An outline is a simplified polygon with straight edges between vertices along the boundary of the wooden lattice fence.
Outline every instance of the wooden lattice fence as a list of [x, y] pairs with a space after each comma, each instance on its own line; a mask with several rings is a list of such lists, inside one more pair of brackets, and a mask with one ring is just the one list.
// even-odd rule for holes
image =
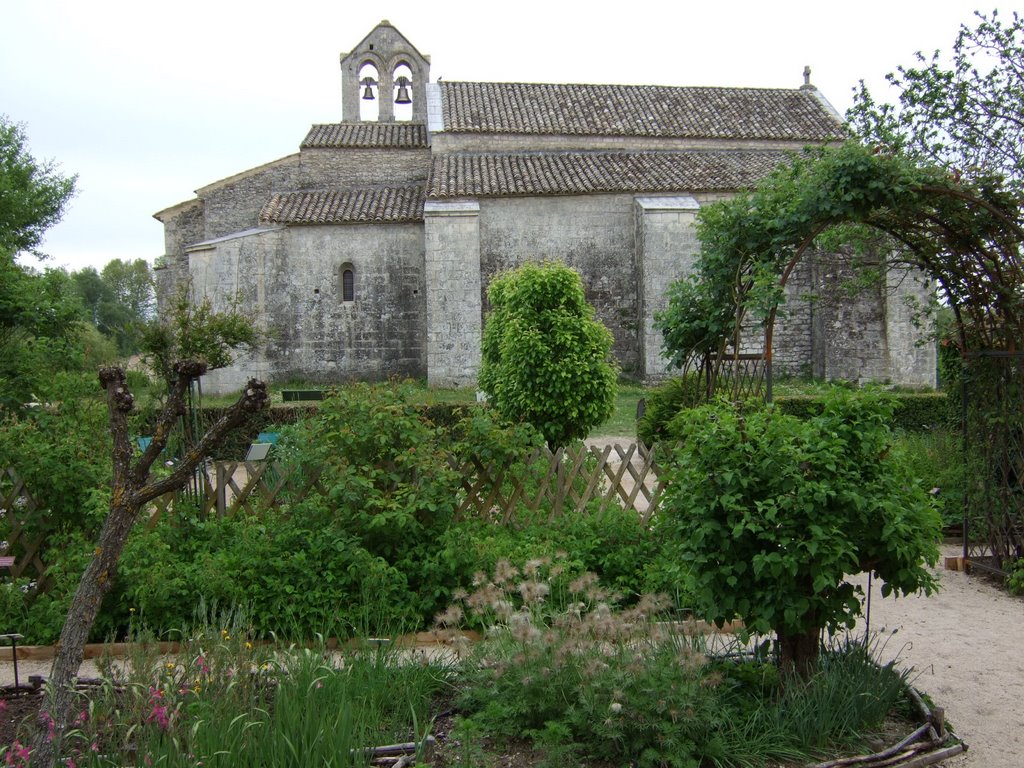
[[[457, 512], [458, 517], [482, 516], [508, 526], [544, 513], [552, 520], [569, 508], [597, 513], [613, 503], [637, 513], [645, 526], [657, 511], [662, 491], [657, 467], [658, 446], [647, 448], [639, 443], [598, 447], [573, 446], [553, 452], [543, 446], [512, 465], [493, 466], [474, 458], [461, 462], [453, 460], [452, 467], [461, 473]], [[184, 499], [190, 504], [198, 503], [200, 516], [258, 514], [259, 508], [288, 501], [295, 504], [312, 492], [325, 492], [316, 476], [280, 462], [261, 461], [257, 462], [212, 462], [197, 473], [191, 494], [169, 494], [152, 502], [144, 513], [145, 524], [152, 529], [165, 515], [177, 515]], [[7, 531], [8, 552], [16, 556], [15, 576], [29, 573], [37, 578], [44, 574], [45, 566], [39, 555], [45, 542], [45, 533], [29, 535], [33, 527], [45, 532], [45, 526], [31, 523], [48, 512], [39, 506], [14, 470], [7, 468], [0, 475], [0, 508], [13, 517], [0, 521], [0, 531]]]
[[45, 527], [41, 525], [42, 518], [47, 512], [36, 500], [17, 473], [11, 468], [0, 469], [0, 538], [4, 543], [0, 547], [0, 554], [13, 556], [15, 560], [9, 574], [16, 578], [24, 576], [39, 580], [44, 575], [46, 568], [40, 556], [45, 542]]

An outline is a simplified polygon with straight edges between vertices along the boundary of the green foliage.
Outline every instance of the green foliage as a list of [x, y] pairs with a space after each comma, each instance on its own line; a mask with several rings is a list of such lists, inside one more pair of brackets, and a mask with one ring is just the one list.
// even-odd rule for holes
[[928, 430], [898, 432], [894, 437], [908, 474], [924, 486], [931, 489], [940, 513], [944, 531], [958, 531], [962, 528], [964, 512], [964, 501], [971, 472], [970, 461], [965, 461], [962, 436], [959, 432], [945, 427]]
[[924, 566], [938, 560], [939, 518], [925, 489], [908, 476], [900, 456], [893, 455], [888, 425], [894, 406], [877, 391], [848, 392], [837, 388], [825, 401], [822, 414], [803, 421], [770, 408], [745, 413], [725, 404], [710, 405], [681, 413], [670, 426], [680, 443], [665, 474], [667, 486], [663, 511], [656, 523], [656, 535], [678, 538], [694, 570], [697, 613], [718, 624], [741, 616], [747, 632], [791, 636], [824, 627], [833, 630], [852, 625], [860, 610], [860, 589], [847, 580], [847, 575], [869, 570], [885, 581], [884, 594], [935, 590], [934, 578]]
[[[895, 430], [904, 430], [910, 432], [925, 432], [937, 429], [947, 429], [959, 424], [959, 413], [954, 413], [947, 394], [936, 392], [893, 392], [888, 395], [894, 406], [890, 427]], [[820, 415], [824, 408], [824, 395], [820, 393], [809, 395], [796, 395], [780, 396], [774, 399], [775, 406], [781, 413], [805, 419]]]
[[[94, 377], [82, 374], [50, 374], [49, 386], [40, 392], [43, 402], [40, 406], [0, 419], [0, 468], [13, 467], [43, 511], [34, 516], [29, 531], [75, 529], [96, 532], [104, 514], [110, 472], [109, 433], [107, 429], [106, 410], [102, 395]], [[0, 531], [4, 521], [0, 518]]]
[[134, 612], [150, 626], [166, 630], [187, 625], [197, 604], [246, 606], [251, 630], [261, 637], [272, 633], [301, 640], [317, 635], [347, 637], [359, 631], [380, 632], [410, 620], [410, 589], [404, 575], [364, 548], [343, 524], [313, 507], [304, 506], [287, 510], [265, 510], [258, 518], [238, 517], [206, 520], [188, 518], [173, 522], [164, 519], [153, 529], [136, 529], [122, 556], [117, 581], [104, 609], [110, 623], [123, 632]]
[[[902, 155], [877, 153], [852, 140], [841, 145], [810, 149], [775, 170], [752, 190], [702, 209], [697, 222], [702, 249], [693, 274], [670, 287], [668, 306], [657, 318], [670, 362], [677, 367], [739, 345], [740, 328], [766, 321], [782, 299], [780, 278], [787, 266], [798, 259], [824, 235], [839, 228], [844, 235], [873, 230], [889, 235], [902, 246], [890, 256], [890, 262], [915, 266], [938, 281], [940, 296], [950, 305], [958, 308], [975, 335], [993, 347], [1019, 336], [1021, 278], [1018, 259], [1020, 197], [989, 173], [966, 181], [937, 166], [924, 166]], [[1002, 262], [1002, 271], [983, 268], [992, 258], [993, 243]], [[853, 265], [862, 267], [854, 253]]]
[[83, 370], [90, 358], [89, 337], [85, 332], [84, 316], [67, 274], [61, 270], [47, 270], [41, 273], [0, 257], [0, 410], [14, 412], [40, 397], [52, 387], [53, 372]]
[[863, 83], [855, 94], [854, 105], [846, 115], [854, 131], [868, 143], [906, 154], [918, 161], [950, 168], [969, 178], [981, 174], [999, 174], [1008, 186], [1024, 190], [1024, 157], [1019, 116], [1024, 112], [1024, 72], [1019, 65], [1024, 56], [1024, 20], [1014, 12], [1012, 22], [1005, 25], [994, 10], [990, 16], [977, 12], [977, 27], [960, 26], [948, 65], [938, 50], [928, 57], [918, 52], [916, 66], [900, 67], [885, 78], [899, 93], [899, 105], [877, 104]]
[[75, 177], [65, 177], [58, 172], [56, 163], [49, 161], [39, 161], [31, 155], [27, 147], [27, 139], [23, 127], [0, 115], [0, 263], [11, 262], [16, 254], [24, 251], [34, 253], [46, 231], [61, 219], [67, 204], [74, 193]]
[[644, 443], [649, 446], [667, 437], [667, 425], [681, 410], [695, 406], [704, 400], [704, 386], [696, 372], [671, 379], [648, 392], [645, 398], [645, 413], [637, 422], [637, 436]]
[[[110, 666], [102, 684], [91, 688], [74, 707], [75, 729], [63, 737], [60, 751], [68, 764], [94, 767], [129, 764], [192, 767], [198, 764], [222, 768], [237, 766], [265, 768], [289, 765], [319, 765], [355, 768], [369, 764], [362, 751], [381, 745], [424, 740], [434, 700], [446, 691], [450, 673], [444, 664], [417, 659], [413, 663], [392, 651], [359, 646], [347, 649], [343, 666], [332, 660], [330, 651], [322, 643], [306, 649], [255, 643], [243, 616], [227, 615], [216, 623], [183, 628], [181, 648], [173, 657], [161, 656], [153, 649], [136, 653], [123, 668]], [[132, 641], [152, 640], [144, 630], [133, 632]]]
[[197, 303], [193, 301], [190, 286], [184, 285], [173, 299], [165, 316], [145, 327], [141, 337], [141, 347], [153, 369], [166, 381], [172, 381], [177, 377], [173, 366], [180, 361], [192, 361], [206, 364], [209, 371], [231, 365], [238, 348], [251, 347], [257, 342], [259, 336], [251, 319], [243, 310], [238, 302], [230, 303], [224, 310], [216, 310], [208, 297]]
[[587, 436], [590, 429], [606, 420], [613, 410], [618, 369], [610, 354], [613, 336], [595, 316], [592, 307], [587, 303], [580, 274], [563, 264], [548, 262], [540, 264], [529, 263], [494, 278], [487, 293], [492, 309], [487, 318], [482, 341], [482, 363], [478, 381], [495, 409], [507, 418], [532, 423], [553, 448]]
[[120, 352], [126, 355], [138, 351], [139, 341], [144, 325], [153, 318], [155, 300], [153, 279], [147, 262], [141, 258], [129, 263], [116, 259], [107, 264], [100, 273], [90, 266], [72, 274], [74, 285], [90, 322], [102, 333], [115, 341]]
[[709, 765], [736, 766], [799, 762], [846, 745], [862, 746], [863, 736], [881, 727], [884, 718], [906, 697], [906, 675], [876, 664], [864, 648], [853, 644], [831, 649], [815, 675], [801, 685], [781, 686], [778, 669], [756, 658], [709, 654], [701, 641], [667, 631], [669, 625], [659, 621], [666, 600], [648, 595], [629, 608], [621, 608], [591, 573], [566, 581], [561, 562], [534, 561], [517, 568], [506, 562], [476, 580], [476, 590], [438, 619], [442, 628], [456, 625], [464, 618], [482, 620], [488, 628], [487, 639], [472, 649], [459, 680], [460, 734], [488, 734], [499, 746], [526, 736], [542, 754], [557, 742], [557, 763], [695, 767]]
[[1003, 565], [1008, 574], [1006, 585], [1011, 594], [1018, 595], [1024, 595], [1024, 558], [1022, 558]]

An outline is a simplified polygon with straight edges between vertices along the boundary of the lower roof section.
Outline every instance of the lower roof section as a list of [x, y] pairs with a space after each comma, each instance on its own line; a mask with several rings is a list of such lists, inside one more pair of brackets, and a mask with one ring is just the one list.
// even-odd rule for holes
[[342, 190], [305, 191], [275, 194], [265, 203], [259, 215], [260, 224], [335, 224], [358, 223], [397, 223], [422, 221], [426, 190], [423, 184], [399, 187], [365, 188]]

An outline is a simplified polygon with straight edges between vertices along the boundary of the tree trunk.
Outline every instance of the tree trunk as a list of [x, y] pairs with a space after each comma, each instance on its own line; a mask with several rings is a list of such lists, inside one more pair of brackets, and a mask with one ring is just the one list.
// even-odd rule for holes
[[32, 766], [51, 766], [60, 749], [59, 740], [65, 732], [75, 703], [73, 683], [83, 659], [85, 646], [105, 595], [109, 591], [119, 558], [140, 508], [114, 505], [105, 521], [94, 556], [84, 572], [72, 602], [57, 645], [57, 652], [49, 679], [49, 697], [39, 716], [39, 727], [32, 755]]
[[187, 361], [175, 365], [178, 377], [158, 418], [152, 442], [134, 464], [127, 417], [135, 405], [122, 369], [115, 367], [100, 369], [100, 382], [106, 391], [113, 448], [111, 505], [92, 558], [83, 574], [63, 626], [49, 680], [48, 703], [40, 713], [30, 761], [31, 768], [52, 768], [59, 755], [60, 743], [66, 731], [75, 696], [73, 683], [83, 659], [85, 646], [105, 595], [110, 589], [120, 556], [139, 513], [145, 504], [161, 495], [181, 488], [202, 460], [247, 414], [264, 408], [269, 401], [265, 384], [251, 379], [239, 398], [180, 459], [170, 476], [157, 481], [149, 479], [149, 468], [166, 445], [173, 424], [183, 410], [184, 396], [191, 382], [207, 370], [204, 364]]
[[807, 679], [816, 667], [819, 656], [821, 627], [813, 627], [801, 633], [786, 634], [779, 631], [778, 636], [780, 657], [779, 661], [780, 672], [784, 678], [794, 675], [802, 679]]

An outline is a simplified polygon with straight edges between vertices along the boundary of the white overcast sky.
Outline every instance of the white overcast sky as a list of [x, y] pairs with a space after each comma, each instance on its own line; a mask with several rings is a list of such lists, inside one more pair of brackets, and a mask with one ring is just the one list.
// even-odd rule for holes
[[[311, 124], [341, 120], [339, 53], [352, 48], [384, 17], [431, 59], [431, 79], [770, 87], [799, 87], [804, 65], [812, 66], [812, 81], [842, 114], [851, 104], [853, 87], [863, 78], [877, 95], [886, 97], [884, 74], [913, 61], [914, 51], [950, 51], [961, 22], [973, 26], [975, 10], [993, 10], [965, 0], [807, 0], [741, 0], [607, 3], [522, 0], [463, 2], [354, 2], [343, 0], [171, 0], [2, 0], [0, 18], [5, 29], [0, 54], [0, 112], [26, 127], [31, 152], [38, 158], [56, 160], [65, 173], [78, 173], [78, 191], [63, 222], [50, 231], [42, 249], [53, 257], [43, 265], [99, 268], [112, 258], [152, 260], [163, 253], [162, 226], [151, 214], [192, 197], [198, 187], [294, 152]], [[999, 13], [1008, 18], [1021, 7], [1002, 4]]]

